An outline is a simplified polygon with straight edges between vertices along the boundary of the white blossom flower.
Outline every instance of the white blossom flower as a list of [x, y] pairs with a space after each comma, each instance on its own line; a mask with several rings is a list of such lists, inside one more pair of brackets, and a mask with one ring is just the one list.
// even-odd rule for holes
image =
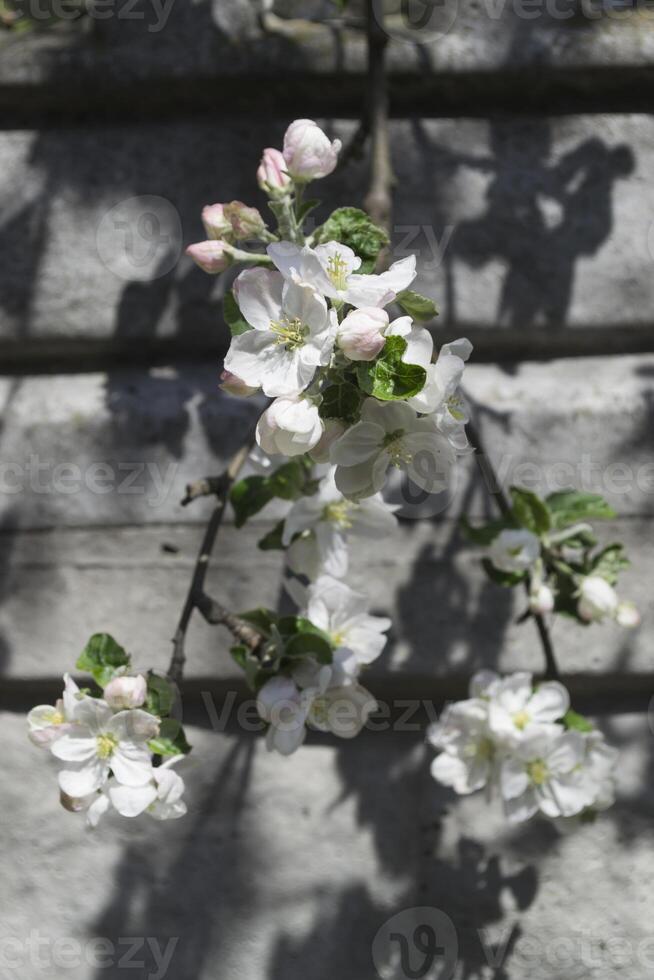
[[323, 434], [324, 425], [316, 405], [309, 397], [300, 396], [277, 397], [259, 419], [256, 430], [256, 439], [259, 446], [268, 454], [280, 454], [289, 457], [306, 453], [318, 444]]
[[530, 569], [540, 557], [541, 551], [540, 539], [533, 533], [527, 529], [503, 529], [492, 542], [490, 546], [488, 556], [493, 565], [501, 571], [510, 572], [522, 572]]
[[236, 281], [234, 289], [242, 315], [253, 328], [233, 338], [225, 360], [225, 368], [243, 380], [246, 385], [261, 388], [270, 397], [299, 394], [311, 383], [317, 367], [328, 363], [332, 354], [336, 325], [323, 298], [311, 286], [286, 283], [279, 273], [258, 267], [243, 271]]
[[585, 752], [582, 768], [582, 776], [587, 788], [591, 800], [588, 806], [597, 811], [603, 811], [612, 806], [615, 800], [615, 772], [619, 758], [619, 753], [617, 749], [607, 744], [602, 733], [596, 730], [582, 734]]
[[158, 734], [159, 727], [158, 720], [152, 715], [140, 709], [121, 711], [115, 714], [105, 701], [86, 696], [75, 707], [74, 726], [51, 745], [51, 752], [57, 758], [70, 765], [59, 773], [59, 787], [71, 797], [83, 797], [103, 786], [111, 771], [119, 782], [132, 786], [142, 785], [150, 780], [152, 767], [147, 742]]
[[28, 715], [28, 736], [35, 746], [46, 748], [70, 730], [71, 726], [74, 721], [75, 709], [78, 702], [79, 688], [67, 672], [64, 676], [64, 690], [62, 698], [58, 699], [54, 706], [46, 705], [40, 705], [32, 708]]
[[260, 716], [270, 724], [266, 734], [266, 744], [269, 751], [277, 751], [283, 755], [290, 755], [305, 741], [307, 724], [320, 731], [329, 732], [341, 738], [352, 738], [358, 734], [377, 705], [372, 695], [356, 682], [335, 685], [331, 682], [339, 676], [331, 666], [307, 663], [295, 670], [293, 678], [282, 676], [274, 677], [260, 689], [257, 699], [257, 706]]
[[389, 269], [378, 275], [357, 273], [362, 261], [349, 246], [336, 242], [331, 242], [313, 247], [305, 246], [301, 248], [288, 242], [280, 242], [269, 245], [267, 251], [270, 258], [287, 280], [297, 283], [308, 283], [322, 294], [337, 302], [347, 303], [357, 308], [386, 306], [393, 301], [398, 293], [408, 287], [416, 275], [416, 256], [408, 256], [392, 264]]
[[328, 634], [336, 648], [347, 648], [355, 655], [360, 665], [370, 664], [380, 655], [386, 643], [385, 632], [391, 627], [391, 619], [368, 614], [368, 598], [364, 594], [356, 592], [343, 583], [328, 575], [323, 575], [306, 588], [296, 580], [288, 582], [286, 587], [304, 616], [316, 626]]
[[515, 745], [512, 754], [501, 763], [500, 786], [507, 818], [512, 822], [520, 822], [528, 819], [540, 811], [550, 818], [569, 817], [581, 812], [592, 801], [589, 789], [583, 778], [582, 769], [585, 753], [584, 739], [578, 731], [562, 732], [549, 728], [536, 728]]
[[495, 742], [488, 725], [488, 705], [478, 697], [446, 706], [438, 723], [429, 728], [428, 738], [432, 745], [441, 751], [431, 764], [431, 774], [438, 782], [451, 787], [459, 794], [468, 794], [484, 787], [492, 782], [497, 764], [497, 751]]
[[330, 141], [327, 136], [313, 120], [299, 119], [290, 124], [285, 133], [283, 144], [283, 155], [288, 173], [297, 181], [310, 181], [328, 176], [337, 167], [338, 155], [342, 145], [340, 140]]
[[431, 419], [418, 417], [413, 409], [403, 402], [381, 402], [369, 397], [363, 404], [360, 421], [346, 431], [342, 438], [332, 445], [331, 461], [337, 465], [335, 479], [337, 487], [347, 498], [360, 498], [370, 496], [382, 490], [387, 480], [387, 469], [392, 465], [405, 470], [412, 481], [419, 487], [429, 493], [439, 492], [445, 489], [456, 460], [456, 453], [447, 440], [435, 427]]
[[287, 164], [281, 151], [274, 148], [266, 148], [263, 152], [262, 158], [256, 174], [259, 187], [273, 198], [283, 197], [287, 193], [292, 180], [287, 171]]
[[581, 618], [589, 622], [598, 622], [608, 617], [612, 619], [617, 613], [619, 602], [618, 597], [613, 587], [602, 577], [598, 575], [584, 576], [580, 584], [579, 591], [578, 612]]
[[316, 494], [302, 497], [295, 501], [285, 519], [281, 543], [288, 547], [287, 560], [292, 570], [313, 579], [322, 572], [338, 578], [346, 574], [348, 566], [348, 538], [353, 537], [368, 539], [383, 538], [394, 530], [397, 522], [393, 512], [396, 508], [384, 502], [383, 498], [378, 494], [357, 502], [349, 500], [340, 493], [334, 481], [334, 468], [330, 469], [321, 480]]
[[123, 675], [112, 678], [104, 689], [104, 699], [114, 711], [136, 708], [140, 707], [145, 702], [147, 694], [147, 683], [144, 675], [129, 676]]
[[527, 737], [536, 725], [540, 730], [545, 726], [553, 724], [561, 720], [570, 707], [569, 695], [565, 687], [557, 681], [542, 682], [534, 689], [531, 673], [517, 672], [503, 679], [497, 678], [497, 683], [489, 686], [489, 727], [495, 737], [503, 740], [514, 741]]
[[175, 819], [183, 816], [188, 810], [182, 798], [185, 787], [183, 779], [172, 769], [184, 756], [178, 755], [167, 759], [158, 768], [153, 768], [150, 781], [142, 786], [127, 786], [111, 780], [106, 790], [112, 805], [123, 817], [135, 817], [144, 812], [159, 820]]

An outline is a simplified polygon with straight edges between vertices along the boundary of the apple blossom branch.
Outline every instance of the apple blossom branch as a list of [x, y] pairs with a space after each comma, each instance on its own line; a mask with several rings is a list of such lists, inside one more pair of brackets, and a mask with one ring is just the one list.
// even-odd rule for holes
[[[478, 457], [483, 460], [484, 474], [484, 483], [491, 498], [495, 503], [502, 517], [510, 517], [512, 512], [510, 503], [502, 487], [492, 462], [484, 447], [480, 434], [473, 422], [469, 421], [466, 425], [466, 430], [470, 444], [475, 450]], [[537, 628], [546, 663], [546, 670], [545, 675], [547, 679], [560, 679], [560, 674], [549, 629], [542, 614], [534, 612], [532, 615]], [[530, 581], [529, 576], [525, 581], [525, 589], [529, 595], [530, 589]]]
[[231, 459], [225, 471], [218, 476], [204, 478], [188, 485], [182, 503], [183, 507], [202, 496], [215, 496], [217, 501], [206, 528], [178, 625], [173, 640], [173, 651], [168, 671], [168, 678], [175, 682], [181, 681], [186, 657], [185, 648], [186, 634], [193, 613], [196, 609], [212, 625], [224, 625], [238, 641], [255, 650], [261, 642], [261, 635], [247, 623], [224, 608], [222, 604], [207, 595], [204, 587], [210, 559], [222, 524], [231, 488], [248, 457], [254, 441], [252, 433]]

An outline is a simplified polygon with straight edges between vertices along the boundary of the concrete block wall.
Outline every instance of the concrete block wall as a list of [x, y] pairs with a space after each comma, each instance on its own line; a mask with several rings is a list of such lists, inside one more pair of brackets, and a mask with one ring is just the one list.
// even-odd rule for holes
[[[91, 631], [104, 628], [126, 642], [143, 663], [163, 667], [209, 505], [179, 506], [186, 480], [219, 470], [248, 430], [258, 407], [224, 397], [216, 383], [228, 336], [219, 314], [223, 281], [206, 278], [182, 257], [183, 246], [199, 237], [201, 205], [232, 197], [261, 204], [253, 178], [261, 147], [276, 144], [291, 118], [313, 114], [344, 140], [355, 131], [366, 59], [355, 3], [346, 23], [329, 3], [276, 2], [261, 18], [246, 0], [176, 2], [163, 22], [151, 2], [81, 25], [0, 37], [0, 242], [0, 672], [0, 724], [7, 762], [3, 791], [5, 913], [0, 929], [0, 977], [120, 978], [136, 962], [137, 975], [181, 980], [405, 977], [402, 965], [388, 967], [388, 934], [434, 920], [445, 949], [431, 963], [412, 958], [413, 976], [460, 980], [572, 978], [639, 980], [651, 974], [654, 946], [650, 922], [652, 733], [647, 712], [652, 689], [652, 407], [654, 403], [653, 48], [647, 10], [592, 19], [588, 5], [564, 20], [548, 5], [529, 21], [516, 5], [445, 4], [431, 30], [407, 38], [399, 4], [389, 4], [393, 152], [397, 181], [393, 252], [418, 252], [420, 288], [438, 301], [437, 343], [465, 334], [476, 344], [465, 384], [478, 426], [503, 478], [553, 490], [570, 479], [609, 497], [620, 516], [601, 535], [625, 540], [633, 562], [622, 587], [640, 605], [644, 623], [634, 634], [558, 623], [553, 634], [570, 690], [622, 751], [617, 807], [570, 838], [538, 822], [514, 831], [480, 798], [457, 799], [431, 781], [423, 730], [431, 711], [463, 692], [470, 673], [480, 667], [540, 670], [541, 654], [531, 624], [517, 625], [521, 600], [488, 584], [456, 527], [461, 512], [480, 517], [492, 509], [477, 461], [462, 466], [453, 495], [402, 522], [398, 541], [378, 543], [356, 555], [351, 577], [395, 623], [386, 653], [370, 672], [369, 686], [380, 699], [421, 701], [419, 712], [405, 723], [346, 744], [313, 735], [290, 761], [271, 756], [243, 720], [248, 696], [229, 659], [227, 637], [197, 621], [191, 627], [184, 709], [194, 750], [187, 763], [190, 815], [172, 826], [111, 820], [93, 837], [58, 806], [53, 770], [25, 739], [24, 711], [51, 696]], [[209, 574], [211, 587], [237, 608], [282, 602], [280, 556], [256, 550], [256, 539], [278, 513], [272, 508], [244, 533], [227, 524]], [[324, 184], [326, 206], [361, 201], [368, 180], [364, 161], [356, 161]], [[140, 252], [112, 230], [111, 217], [125, 221]], [[141, 215], [154, 214], [156, 235], [138, 228]]]

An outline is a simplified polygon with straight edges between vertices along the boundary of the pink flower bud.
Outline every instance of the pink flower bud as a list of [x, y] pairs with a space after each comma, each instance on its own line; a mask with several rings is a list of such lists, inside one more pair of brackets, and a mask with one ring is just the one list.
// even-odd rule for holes
[[330, 141], [327, 136], [313, 120], [300, 119], [293, 122], [288, 128], [284, 137], [283, 154], [289, 174], [297, 180], [308, 181], [325, 177], [335, 169], [342, 144], [340, 140]]
[[374, 307], [364, 307], [352, 311], [344, 318], [338, 329], [337, 343], [349, 359], [355, 361], [371, 361], [378, 355], [384, 346], [386, 338], [383, 332], [388, 326], [389, 320], [387, 313], [382, 309]]
[[261, 189], [272, 196], [280, 196], [284, 194], [292, 181], [288, 174], [286, 162], [281, 151], [273, 148], [265, 148], [257, 172], [257, 180]]
[[221, 381], [220, 388], [224, 391], [231, 395], [245, 397], [251, 396], [261, 389], [249, 386], [238, 376], [227, 370], [223, 370], [221, 374]]
[[530, 610], [536, 614], [544, 615], [553, 611], [555, 602], [554, 594], [551, 588], [546, 584], [541, 584], [530, 593], [529, 602]]
[[619, 603], [616, 612], [616, 621], [621, 627], [628, 628], [635, 628], [640, 624], [641, 620], [640, 614], [634, 603], [629, 601], [623, 601]]
[[145, 702], [147, 694], [147, 684], [143, 675], [131, 676], [124, 675], [113, 678], [104, 689], [104, 699], [113, 710], [121, 710], [138, 708]]
[[234, 236], [237, 241], [260, 238], [266, 232], [266, 226], [260, 213], [255, 207], [250, 207], [238, 201], [234, 201], [224, 206], [224, 216], [231, 224], [231, 228]]
[[212, 240], [219, 240], [221, 239], [230, 240], [232, 236], [232, 225], [230, 220], [225, 214], [225, 205], [217, 203], [212, 205], [205, 206], [202, 211], [202, 221], [208, 238]]
[[210, 274], [217, 274], [224, 271], [233, 261], [230, 246], [223, 241], [209, 240], [187, 246], [186, 252], [201, 269]]

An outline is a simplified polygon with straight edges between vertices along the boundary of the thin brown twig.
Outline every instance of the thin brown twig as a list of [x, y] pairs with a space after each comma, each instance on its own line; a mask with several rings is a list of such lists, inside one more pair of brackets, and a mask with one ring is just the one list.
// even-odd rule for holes
[[[475, 448], [478, 462], [482, 471], [484, 485], [491, 499], [495, 502], [500, 513], [504, 517], [509, 517], [512, 513], [511, 505], [500, 482], [491, 459], [485, 451], [480, 435], [473, 423], [469, 422], [465, 425], [470, 444]], [[544, 655], [546, 664], [545, 676], [549, 679], [559, 679], [560, 674], [550, 633], [544, 618], [540, 613], [531, 613], [536, 625]], [[526, 593], [530, 593], [530, 579], [526, 578], [525, 583]]]
[[204, 587], [209, 563], [224, 516], [230, 490], [249, 455], [254, 439], [251, 435], [230, 461], [224, 473], [216, 477], [205, 478], [189, 485], [182, 503], [185, 505], [201, 496], [216, 495], [217, 502], [207, 525], [196, 562], [193, 574], [173, 640], [173, 650], [167, 676], [174, 682], [180, 682], [186, 658], [185, 649], [186, 634], [193, 613], [197, 608], [209, 622], [225, 625], [238, 640], [255, 649], [262, 637], [248, 624], [229, 613], [217, 602], [206, 595]]

